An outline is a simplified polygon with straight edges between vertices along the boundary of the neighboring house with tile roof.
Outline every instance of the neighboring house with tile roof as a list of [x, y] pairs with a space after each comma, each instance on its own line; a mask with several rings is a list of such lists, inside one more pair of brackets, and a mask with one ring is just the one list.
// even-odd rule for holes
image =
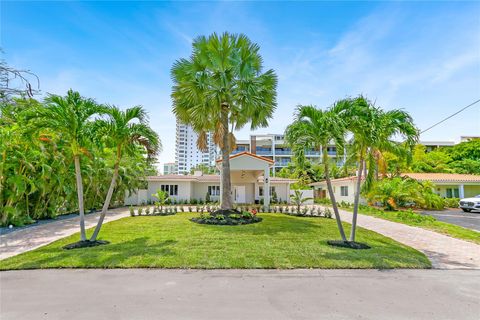
[[[243, 152], [230, 156], [230, 161], [232, 188], [232, 197], [235, 203], [259, 203], [262, 199], [267, 205], [275, 192], [278, 201], [290, 201], [290, 185], [298, 181], [292, 179], [288, 179], [269, 176], [273, 165], [273, 160], [247, 152]], [[144, 191], [139, 191], [136, 195], [132, 195], [126, 199], [126, 204], [140, 204], [143, 202], [151, 202], [155, 200], [151, 195], [158, 190], [162, 190], [168, 193], [170, 197], [176, 201], [205, 200], [207, 193], [209, 194], [211, 200], [216, 201], [220, 199], [221, 190], [222, 189], [220, 175], [210, 175], [204, 174], [200, 171], [196, 171], [193, 175], [179, 175], [173, 174], [147, 177], [148, 189]], [[217, 167], [221, 170], [221, 159], [217, 161]]]
[[[444, 198], [462, 198], [471, 197], [480, 194], [480, 175], [445, 173], [404, 173], [400, 175], [404, 177], [409, 177], [418, 181], [431, 181], [435, 186], [435, 193]], [[337, 202], [343, 201], [353, 203], [356, 186], [356, 176], [347, 177], [331, 180]], [[324, 198], [328, 197], [327, 187], [325, 181], [313, 183], [311, 185], [314, 189], [314, 194], [316, 198]]]

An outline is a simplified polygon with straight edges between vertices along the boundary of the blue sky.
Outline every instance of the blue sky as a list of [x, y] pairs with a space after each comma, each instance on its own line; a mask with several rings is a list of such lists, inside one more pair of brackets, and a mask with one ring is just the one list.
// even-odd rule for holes
[[[340, 98], [364, 94], [385, 109], [403, 108], [411, 113], [418, 127], [424, 129], [480, 97], [480, 2], [410, 2], [406, 3], [360, 2], [176, 2], [17, 2], [1, 1], [1, 46], [5, 52], [4, 57], [11, 66], [33, 70], [40, 78], [42, 92], [64, 94], [70, 87], [102, 103], [112, 103], [124, 108], [141, 104], [149, 111], [152, 126], [162, 138], [164, 149], [159, 162], [174, 161], [175, 119], [171, 111], [170, 93], [171, 89], [170, 68], [175, 60], [190, 55], [192, 41], [196, 36], [225, 31], [245, 34], [260, 45], [265, 67], [274, 69], [279, 76], [278, 107], [269, 127], [257, 132], [280, 133], [291, 120], [294, 107], [299, 104], [313, 104], [325, 108]], [[421, 136], [425, 140], [456, 140], [461, 135], [480, 135], [480, 103]], [[237, 133], [237, 138], [247, 138], [250, 132], [248, 128]]]

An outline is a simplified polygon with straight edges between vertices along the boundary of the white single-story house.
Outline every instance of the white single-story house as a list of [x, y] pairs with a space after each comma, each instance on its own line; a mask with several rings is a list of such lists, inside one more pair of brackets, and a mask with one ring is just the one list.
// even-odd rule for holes
[[[402, 176], [407, 176], [418, 181], [430, 181], [435, 185], [434, 190], [437, 194], [444, 198], [462, 198], [471, 197], [480, 194], [480, 175], [462, 174], [438, 173], [403, 173]], [[353, 203], [356, 186], [356, 176], [352, 176], [350, 177], [340, 178], [331, 180], [337, 202], [343, 201]], [[325, 181], [312, 183], [315, 198], [327, 198], [328, 196], [327, 186]]]
[[[346, 177], [335, 179], [331, 179], [332, 186], [336, 201], [339, 202], [343, 201], [346, 202], [353, 203], [355, 194], [357, 177], [355, 176]], [[310, 184], [314, 189], [314, 197], [322, 199], [323, 198], [330, 198], [328, 192], [326, 181], [321, 181]], [[361, 198], [362, 203], [365, 202]]]
[[[247, 152], [243, 152], [230, 156], [231, 183], [232, 185], [232, 196], [234, 203], [241, 204], [248, 204], [259, 203], [262, 199], [265, 205], [269, 205], [271, 201], [272, 196], [276, 195], [277, 200], [290, 202], [290, 185], [297, 180], [274, 177], [270, 177], [270, 170], [274, 163], [271, 159], [263, 157]], [[125, 203], [135, 205], [155, 201], [155, 198], [151, 195], [160, 190], [166, 191], [172, 200], [179, 201], [205, 200], [208, 194], [212, 201], [216, 201], [220, 199], [222, 185], [221, 184], [221, 175], [207, 175], [198, 170], [192, 175], [172, 175], [151, 176], [147, 177], [148, 186], [148, 190], [140, 190], [135, 194], [128, 196]], [[221, 158], [217, 162], [217, 167], [221, 170]], [[311, 194], [305, 194], [305, 197], [311, 197]]]

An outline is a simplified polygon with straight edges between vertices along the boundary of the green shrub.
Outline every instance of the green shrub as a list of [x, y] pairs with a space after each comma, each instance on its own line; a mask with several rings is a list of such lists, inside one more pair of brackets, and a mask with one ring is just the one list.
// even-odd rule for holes
[[243, 211], [242, 213], [242, 217], [248, 219], [252, 218], [253, 216], [253, 214], [247, 211]]
[[450, 208], [457, 208], [459, 207], [459, 203], [460, 199], [458, 198], [446, 198], [445, 200], [444, 198], [445, 207]]
[[330, 199], [328, 198], [316, 198], [315, 197], [314, 202], [318, 204], [331, 205], [332, 203]]
[[134, 217], [135, 215], [135, 211], [132, 205], [131, 207], [130, 205], [129, 210], [130, 216]]
[[330, 209], [329, 208], [325, 208], [324, 212], [323, 213], [325, 217], [326, 218], [330, 218], [328, 219], [332, 218], [332, 213]]
[[371, 189], [365, 194], [366, 199], [371, 203], [379, 203], [388, 210], [396, 210], [401, 207], [410, 207], [414, 206], [425, 209], [443, 209], [444, 205], [444, 200], [438, 195], [433, 192], [433, 185], [430, 181], [419, 182], [413, 179], [407, 177], [403, 178], [399, 177], [394, 177], [396, 178], [385, 179], [375, 182]]
[[433, 217], [428, 215], [425, 215], [417, 214], [410, 209], [406, 211], [399, 211], [395, 213], [398, 219], [402, 221], [409, 222], [420, 223], [429, 222], [433, 222], [437, 220]]

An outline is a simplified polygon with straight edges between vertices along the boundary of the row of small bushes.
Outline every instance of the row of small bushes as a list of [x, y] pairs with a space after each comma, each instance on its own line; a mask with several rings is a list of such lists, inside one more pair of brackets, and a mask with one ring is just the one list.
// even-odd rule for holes
[[[167, 206], [141, 206], [137, 209], [130, 205], [130, 215], [133, 216], [152, 215], [173, 214], [180, 212], [192, 212], [205, 213], [203, 212], [211, 213], [221, 208], [217, 205], [194, 205], [196, 206], [188, 205], [171, 205]], [[265, 208], [261, 205], [250, 205], [248, 206], [234, 206], [234, 209], [243, 212], [255, 212], [278, 213], [284, 213], [300, 215], [321, 215], [320, 209], [311, 208], [304, 207], [299, 213], [295, 206], [281, 205], [275, 205]]]
[[[454, 208], [458, 208], [460, 199], [458, 198], [442, 198], [434, 194], [433, 197], [430, 193], [430, 198], [435, 198], [433, 205], [433, 202], [428, 205], [417, 205], [417, 202], [404, 200], [400, 201], [393, 198], [388, 198], [384, 201], [378, 201], [377, 203], [384, 206], [386, 210], [395, 210], [399, 208], [407, 208], [418, 207], [424, 209], [435, 209]], [[331, 205], [332, 203], [329, 198], [318, 198], [314, 200], [316, 204]], [[353, 208], [353, 204], [345, 201], [341, 201], [336, 204], [341, 208]]]
[[388, 211], [378, 208], [366, 205], [359, 204], [359, 213], [373, 214], [371, 215], [382, 217], [390, 221], [393, 218], [404, 222], [419, 223], [430, 223], [436, 221], [436, 218], [432, 216], [419, 214], [415, 212], [411, 209], [400, 211]]
[[[280, 213], [284, 213], [290, 215], [304, 217], [317, 217], [332, 218], [332, 210], [326, 207], [325, 208], [319, 207], [303, 207], [299, 211], [297, 207], [287, 207], [285, 211], [284, 212], [280, 211]], [[282, 208], [281, 206], [280, 209]]]
[[[403, 222], [418, 223], [429, 223], [437, 220], [432, 216], [419, 214], [415, 212], [410, 208], [408, 210], [396, 211], [390, 211], [376, 207], [371, 206], [367, 205], [359, 204], [359, 212], [362, 213], [370, 214], [388, 219], [394, 218]], [[340, 201], [342, 202], [337, 202], [338, 207], [344, 209], [353, 209], [353, 204], [348, 202]], [[317, 203], [320, 203], [326, 205], [331, 205], [330, 199], [318, 199]], [[450, 199], [452, 204], [456, 202], [458, 206], [458, 199]]]

